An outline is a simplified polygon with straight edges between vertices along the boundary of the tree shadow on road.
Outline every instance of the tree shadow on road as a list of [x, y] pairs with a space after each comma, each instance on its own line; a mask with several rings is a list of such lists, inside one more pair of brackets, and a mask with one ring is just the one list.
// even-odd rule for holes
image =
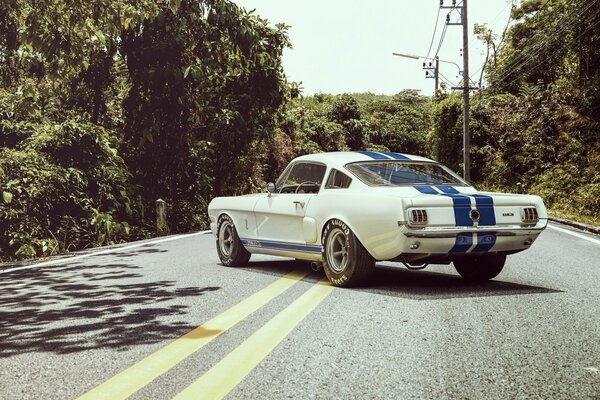
[[7, 272], [0, 275], [0, 359], [29, 352], [49, 352], [64, 354], [99, 348], [127, 349], [132, 345], [154, 343], [176, 338], [194, 329], [198, 325], [184, 322], [187, 306], [182, 305], [181, 298], [201, 296], [208, 292], [219, 290], [219, 287], [177, 287], [175, 281], [164, 280], [148, 282], [138, 270], [139, 266], [126, 263], [115, 263], [107, 265], [84, 265], [74, 262], [47, 268]]
[[[454, 298], [498, 296], [508, 296], [526, 294], [562, 293], [560, 290], [503, 281], [501, 275], [493, 280], [478, 284], [470, 284], [458, 275], [427, 271], [418, 271], [408, 270], [401, 267], [392, 267], [378, 264], [372, 277], [360, 287], [343, 290], [354, 290], [389, 296], [406, 298], [416, 300], [438, 300]], [[250, 262], [248, 270], [260, 273], [281, 275], [294, 269], [303, 268], [310, 270], [310, 263], [291, 260], [280, 261], [264, 261]], [[309, 275], [304, 279], [315, 282], [324, 278], [325, 274], [321, 271]]]

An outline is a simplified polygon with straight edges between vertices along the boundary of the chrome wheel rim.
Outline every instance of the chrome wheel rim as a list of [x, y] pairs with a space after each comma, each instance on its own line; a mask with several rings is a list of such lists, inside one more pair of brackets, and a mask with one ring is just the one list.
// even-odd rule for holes
[[233, 245], [233, 225], [228, 221], [223, 222], [219, 231], [219, 246], [221, 251], [224, 256], [230, 256], [232, 251]]
[[334, 229], [330, 235], [327, 245], [327, 260], [330, 267], [334, 272], [339, 273], [343, 271], [346, 267], [348, 262], [348, 250], [346, 234], [340, 229]]

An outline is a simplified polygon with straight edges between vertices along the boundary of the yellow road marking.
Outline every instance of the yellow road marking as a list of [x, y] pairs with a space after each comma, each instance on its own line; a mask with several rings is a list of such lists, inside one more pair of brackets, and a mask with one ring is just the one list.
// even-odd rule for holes
[[114, 400], [127, 398], [204, 346], [221, 334], [248, 316], [291, 287], [306, 276], [308, 272], [298, 270], [287, 274], [273, 283], [210, 320], [201, 326], [195, 329], [125, 370], [81, 396], [79, 399], [109, 399]]
[[334, 288], [325, 280], [321, 280], [289, 306], [273, 318], [240, 345], [174, 398], [173, 400], [222, 399], [250, 373], [288, 334], [329, 295]]

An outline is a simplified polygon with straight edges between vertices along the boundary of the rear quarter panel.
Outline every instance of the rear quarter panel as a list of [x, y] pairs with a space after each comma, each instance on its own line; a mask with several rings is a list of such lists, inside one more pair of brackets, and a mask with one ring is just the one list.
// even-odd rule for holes
[[315, 218], [317, 225], [318, 242], [323, 243], [322, 233], [326, 223], [332, 219], [338, 219], [346, 223], [371, 255], [378, 260], [388, 259], [396, 255], [398, 247], [406, 238], [401, 232], [398, 223], [406, 220], [404, 211], [412, 204], [410, 198], [405, 198], [386, 196], [376, 193], [365, 192], [343, 189], [330, 189], [321, 191], [311, 202], [306, 215]]

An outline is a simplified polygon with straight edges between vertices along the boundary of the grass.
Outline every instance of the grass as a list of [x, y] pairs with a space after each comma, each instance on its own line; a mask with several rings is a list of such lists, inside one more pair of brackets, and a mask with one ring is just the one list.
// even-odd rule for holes
[[593, 217], [583, 216], [572, 211], [573, 210], [568, 210], [557, 208], [552, 208], [548, 210], [550, 215], [548, 216], [573, 221], [589, 225], [596, 227], [600, 227], [600, 217]]

